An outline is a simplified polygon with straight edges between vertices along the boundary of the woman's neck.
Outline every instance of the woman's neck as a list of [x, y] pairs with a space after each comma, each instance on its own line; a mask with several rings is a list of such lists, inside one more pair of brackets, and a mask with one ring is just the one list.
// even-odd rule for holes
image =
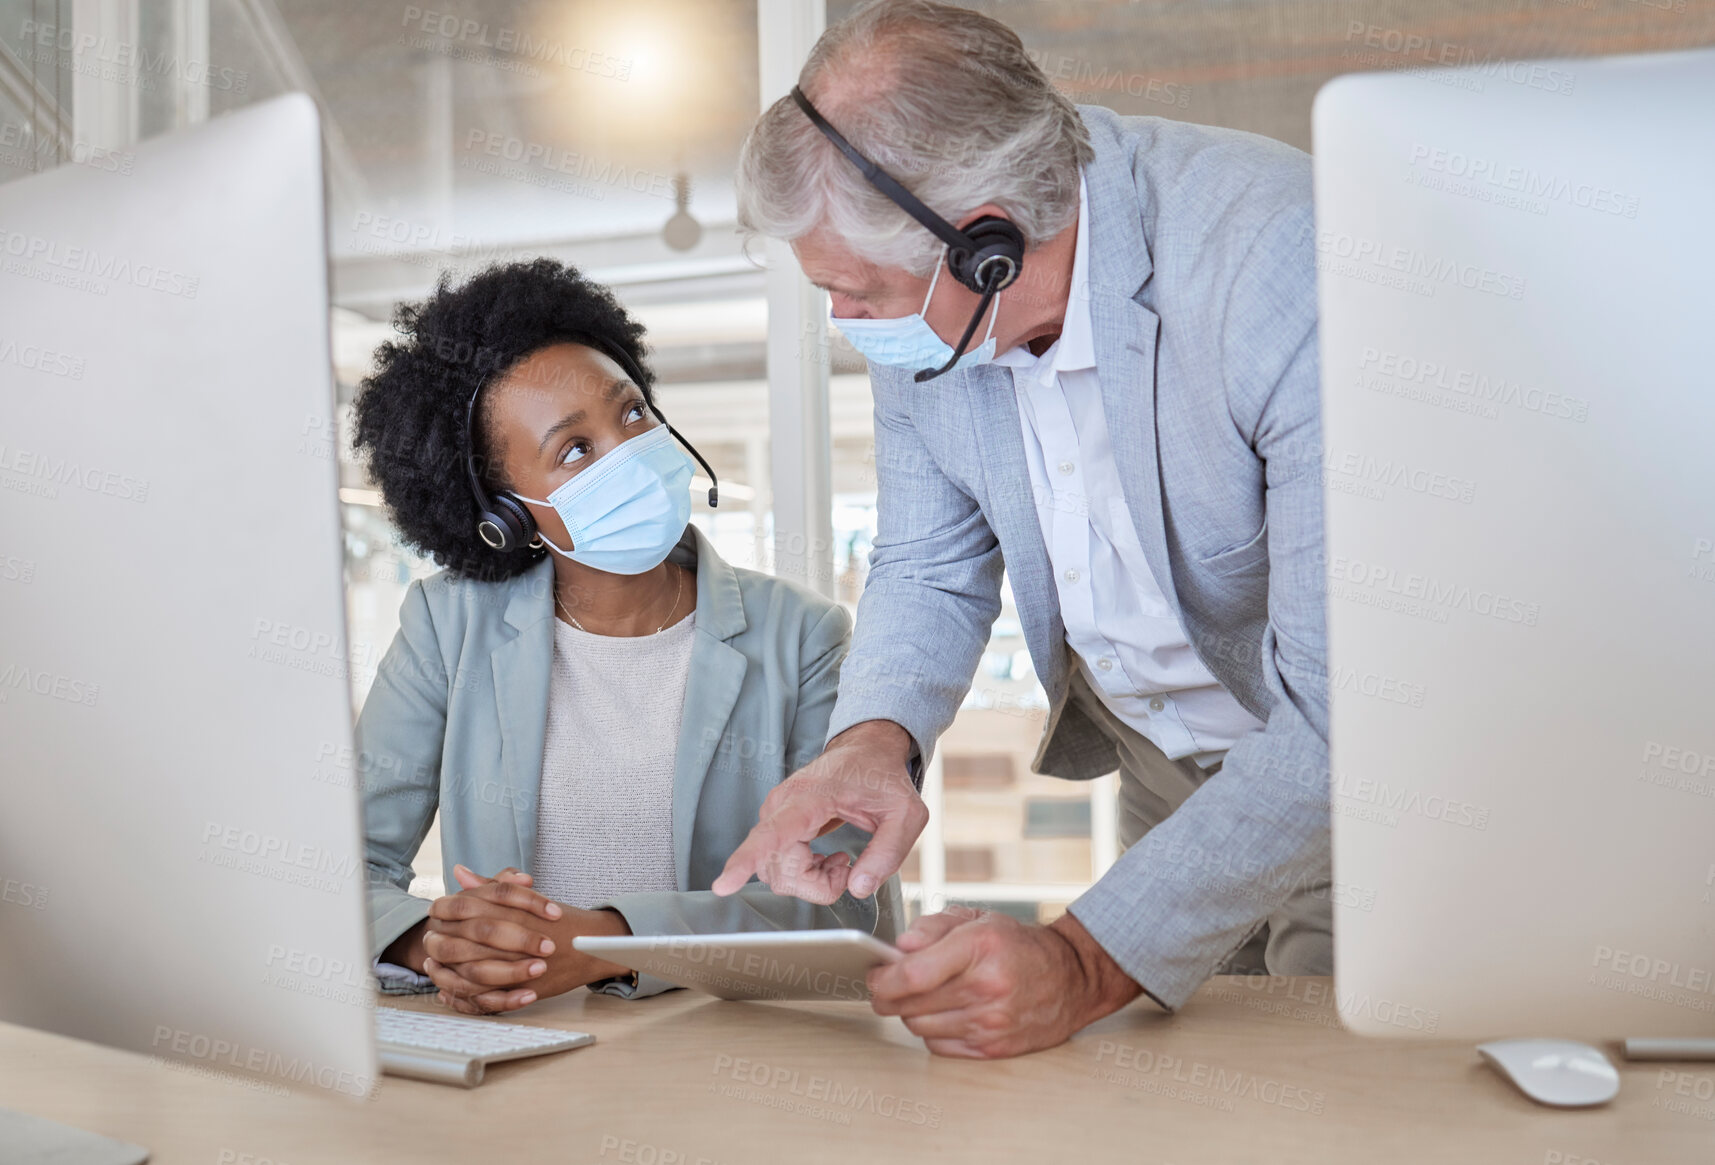
[[601, 571], [556, 555], [554, 567], [556, 599], [555, 616], [593, 634], [624, 637], [649, 635], [682, 617], [695, 605], [695, 582], [690, 571], [667, 560], [640, 575], [622, 575]]

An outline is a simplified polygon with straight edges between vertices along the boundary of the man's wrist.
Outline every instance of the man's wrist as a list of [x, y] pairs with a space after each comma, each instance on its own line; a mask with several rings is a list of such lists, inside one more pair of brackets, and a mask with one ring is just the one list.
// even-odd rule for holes
[[1143, 993], [1142, 987], [1128, 975], [1075, 917], [1067, 912], [1050, 924], [1049, 928], [1067, 944], [1075, 961], [1082, 990], [1076, 993], [1083, 999], [1084, 1013], [1077, 1024], [1080, 1028], [1121, 1008]]
[[906, 767], [915, 746], [912, 736], [904, 727], [891, 720], [877, 719], [857, 723], [847, 728], [828, 742], [828, 750], [851, 747], [897, 759], [902, 770]]

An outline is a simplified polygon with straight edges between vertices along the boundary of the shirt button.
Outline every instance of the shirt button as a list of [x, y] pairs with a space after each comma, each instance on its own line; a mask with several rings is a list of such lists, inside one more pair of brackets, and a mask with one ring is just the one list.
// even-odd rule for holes
[[1075, 468], [1075, 462], [1068, 460], [1059, 463], [1058, 468], [1059, 472], [1066, 475], [1071, 474]]
[[1163, 711], [1165, 707], [1165, 701], [1158, 697], [1151, 699], [1149, 705], [1150, 709], [1155, 712], [1159, 712]]
[[1066, 581], [1074, 583], [1078, 581], [1080, 577], [1080, 573], [1076, 568], [1065, 570], [1063, 577]]
[[1109, 671], [1113, 668], [1113, 660], [1108, 657], [1103, 657], [1097, 661], [1097, 665], [1100, 670]]

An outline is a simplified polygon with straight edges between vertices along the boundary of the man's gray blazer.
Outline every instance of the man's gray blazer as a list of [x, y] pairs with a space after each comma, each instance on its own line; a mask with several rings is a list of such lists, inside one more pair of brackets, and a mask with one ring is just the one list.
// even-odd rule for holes
[[[1130, 976], [1166, 1007], [1176, 1008], [1294, 892], [1327, 878], [1329, 819], [1318, 363], [1310, 160], [1302, 151], [1259, 136], [1080, 106], [1095, 153], [1084, 173], [1088, 201], [1090, 294], [1098, 377], [1122, 487], [1150, 568], [1202, 661], [1245, 708], [1267, 723], [1232, 746], [1221, 769], [1070, 908]], [[1028, 473], [1011, 370], [989, 363], [916, 384], [909, 369], [873, 365], [879, 529], [828, 734], [874, 718], [901, 723], [925, 758], [964, 698], [999, 608], [1002, 558], [1050, 712], [1034, 770], [1084, 780], [1117, 768], [1116, 748], [1067, 696], [1069, 652]]]

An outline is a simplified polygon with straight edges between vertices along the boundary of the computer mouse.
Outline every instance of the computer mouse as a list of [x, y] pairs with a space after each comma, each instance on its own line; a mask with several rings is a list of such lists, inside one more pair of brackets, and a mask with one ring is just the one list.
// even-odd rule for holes
[[1562, 1107], [1586, 1107], [1605, 1103], [1618, 1094], [1619, 1078], [1617, 1070], [1599, 1050], [1589, 1045], [1569, 1040], [1522, 1038], [1493, 1041], [1478, 1046], [1478, 1051], [1529, 1098], [1541, 1104]]

